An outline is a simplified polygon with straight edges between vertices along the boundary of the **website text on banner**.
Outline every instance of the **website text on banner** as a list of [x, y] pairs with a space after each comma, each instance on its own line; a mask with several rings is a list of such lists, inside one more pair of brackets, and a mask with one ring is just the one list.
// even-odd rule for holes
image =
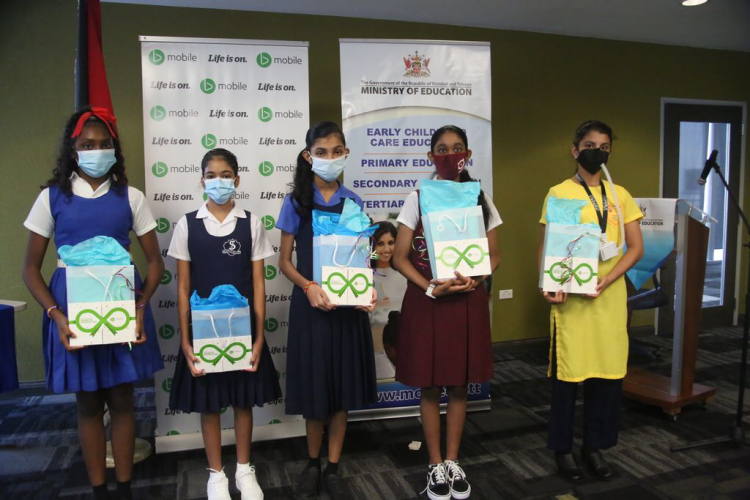
[[347, 173], [347, 185], [363, 198], [365, 211], [372, 213], [398, 213], [407, 195], [418, 187], [418, 180], [433, 175], [435, 168], [426, 156], [432, 133], [443, 125], [452, 124], [465, 129], [472, 140], [468, 146], [474, 152], [467, 168], [472, 177], [481, 181], [482, 189], [492, 196], [491, 96], [490, 47], [488, 43], [367, 40], [345, 40], [340, 42], [343, 127], [351, 153]]
[[[207, 151], [216, 148], [227, 148], [238, 157], [241, 183], [235, 195], [235, 204], [260, 218], [276, 251], [281, 238], [274, 222], [295, 167], [294, 160], [304, 144], [304, 137], [309, 125], [308, 51], [306, 42], [141, 37], [146, 193], [158, 223], [159, 241], [162, 249], [168, 249], [175, 223], [185, 214], [197, 210], [204, 200], [201, 184], [201, 159]], [[199, 414], [181, 414], [168, 408], [169, 394], [180, 337], [177, 318], [176, 260], [168, 256], [162, 282], [152, 301], [166, 368], [156, 375], [157, 452], [181, 448], [173, 444], [186, 434], [200, 432]], [[278, 276], [277, 256], [265, 259], [266, 297], [265, 334], [283, 389], [286, 363], [286, 338], [290, 292], [289, 283]], [[287, 423], [299, 421], [298, 417], [285, 415], [283, 398], [254, 412], [256, 424], [281, 424], [275, 435], [285, 435], [282, 430]], [[249, 248], [238, 248], [236, 241], [229, 240], [224, 244], [226, 252], [250, 252]], [[222, 415], [222, 428], [232, 428], [233, 418], [231, 408]], [[199, 438], [188, 442], [197, 447], [203, 447]]]

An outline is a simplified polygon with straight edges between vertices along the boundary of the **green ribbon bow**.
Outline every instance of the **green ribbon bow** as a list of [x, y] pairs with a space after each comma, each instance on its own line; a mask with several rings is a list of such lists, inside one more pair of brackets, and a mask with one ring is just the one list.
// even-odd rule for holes
[[[355, 297], [358, 297], [366, 292], [369, 288], [373, 286], [371, 282], [368, 280], [366, 275], [362, 273], [357, 273], [350, 279], [340, 272], [335, 271], [329, 274], [328, 281], [323, 281], [323, 284], [327, 286], [328, 290], [332, 293], [340, 297], [344, 294], [347, 289], [351, 289]], [[340, 277], [343, 282], [342, 288], [334, 288], [332, 281], [334, 277]], [[359, 277], [365, 280], [364, 288], [358, 289], [355, 282]]]
[[[252, 349], [248, 348], [241, 342], [234, 342], [230, 344], [223, 350], [218, 346], [214, 344], [204, 344], [196, 354], [199, 358], [205, 362], [216, 366], [222, 358], [226, 358], [232, 364], [243, 359], [248, 353], [252, 352]], [[235, 346], [239, 346], [242, 352], [241, 355], [235, 357], [228, 352]], [[208, 350], [211, 350], [211, 353], [204, 353]], [[208, 357], [209, 354], [215, 356], [211, 358]]]
[[[565, 284], [572, 279], [575, 279], [579, 286], [580, 286], [592, 280], [596, 275], [591, 265], [586, 263], [581, 263], [574, 268], [564, 261], [560, 261], [552, 264], [549, 270], [544, 272], [550, 275], [552, 280], [561, 284]], [[587, 272], [588, 276], [581, 276], [582, 271]], [[556, 271], [557, 266], [561, 268], [561, 271]]]
[[[92, 309], [82, 309], [77, 315], [74, 321], [69, 323], [76, 325], [81, 332], [89, 333], [93, 338], [102, 326], [103, 326], [109, 329], [112, 334], [116, 335], [118, 331], [124, 330], [135, 318], [134, 317], [130, 317], [127, 310], [121, 307], [117, 307], [110, 310], [105, 316], [101, 316], [98, 312]], [[120, 326], [113, 325], [109, 320], [111, 316], [118, 312], [124, 314], [126, 321]], [[82, 325], [82, 320], [85, 315], [92, 315], [99, 321], [92, 327], [86, 327]]]
[[[473, 269], [477, 265], [484, 261], [485, 256], [489, 255], [479, 244], [470, 244], [462, 252], [453, 246], [448, 246], [444, 247], [437, 259], [447, 266], [455, 270], [463, 260], [465, 262]], [[479, 251], [479, 257], [475, 261], [469, 256], [469, 252], [475, 249]], [[451, 253], [451, 256], [446, 255], [447, 251]]]

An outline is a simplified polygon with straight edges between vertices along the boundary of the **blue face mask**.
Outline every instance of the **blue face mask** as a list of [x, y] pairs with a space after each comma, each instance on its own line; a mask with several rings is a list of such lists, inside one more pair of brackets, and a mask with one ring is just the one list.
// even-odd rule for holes
[[205, 180], [205, 192], [208, 197], [217, 204], [222, 205], [229, 201], [232, 196], [235, 192], [235, 179], [227, 179], [216, 178]]
[[342, 156], [333, 160], [320, 158], [312, 156], [312, 171], [321, 178], [327, 182], [331, 182], [337, 179], [344, 169], [346, 165], [346, 160], [347, 156]]
[[92, 178], [97, 179], [105, 176], [116, 162], [115, 149], [105, 149], [103, 150], [77, 151], [78, 157], [78, 166], [85, 174]]

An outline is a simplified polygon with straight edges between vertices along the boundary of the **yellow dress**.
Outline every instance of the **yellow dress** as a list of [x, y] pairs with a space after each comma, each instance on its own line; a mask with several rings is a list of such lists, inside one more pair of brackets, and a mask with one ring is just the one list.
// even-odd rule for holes
[[[550, 319], [551, 335], [556, 335], [556, 353], [550, 348], [550, 357], [556, 355], [558, 379], [567, 382], [579, 382], [589, 378], [620, 379], [626, 375], [628, 351], [627, 318], [627, 293], [624, 276], [612, 283], [594, 300], [570, 293], [566, 303], [552, 306]], [[584, 188], [577, 182], [569, 179], [549, 189], [548, 197], [585, 200], [586, 204], [581, 213], [581, 223], [599, 224], [596, 212]], [[604, 180], [608, 201], [608, 224], [606, 233], [610, 241], [614, 241], [619, 246], [625, 236], [620, 233], [619, 221], [610, 184]], [[615, 185], [626, 225], [643, 217], [639, 207], [625, 188]], [[619, 255], [607, 261], [599, 261], [598, 276], [606, 276], [623, 256], [620, 250]], [[601, 188], [592, 186], [591, 191], [601, 208], [602, 204]], [[546, 197], [540, 222], [546, 224], [545, 215], [547, 203]], [[550, 366], [547, 376], [552, 376]]]

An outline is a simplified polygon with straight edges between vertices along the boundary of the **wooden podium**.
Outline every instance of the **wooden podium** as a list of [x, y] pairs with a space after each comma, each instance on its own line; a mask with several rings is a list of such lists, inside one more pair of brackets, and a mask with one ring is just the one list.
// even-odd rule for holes
[[660, 407], [675, 420], [684, 406], [697, 403], [705, 405], [717, 394], [715, 388], [694, 383], [694, 378], [700, 328], [709, 230], [706, 224], [711, 217], [682, 200], [676, 202], [676, 236], [675, 240], [676, 256], [674, 302], [674, 332], [671, 377], [663, 376], [638, 367], [629, 368], [623, 384], [623, 395], [628, 398], [651, 405]]

